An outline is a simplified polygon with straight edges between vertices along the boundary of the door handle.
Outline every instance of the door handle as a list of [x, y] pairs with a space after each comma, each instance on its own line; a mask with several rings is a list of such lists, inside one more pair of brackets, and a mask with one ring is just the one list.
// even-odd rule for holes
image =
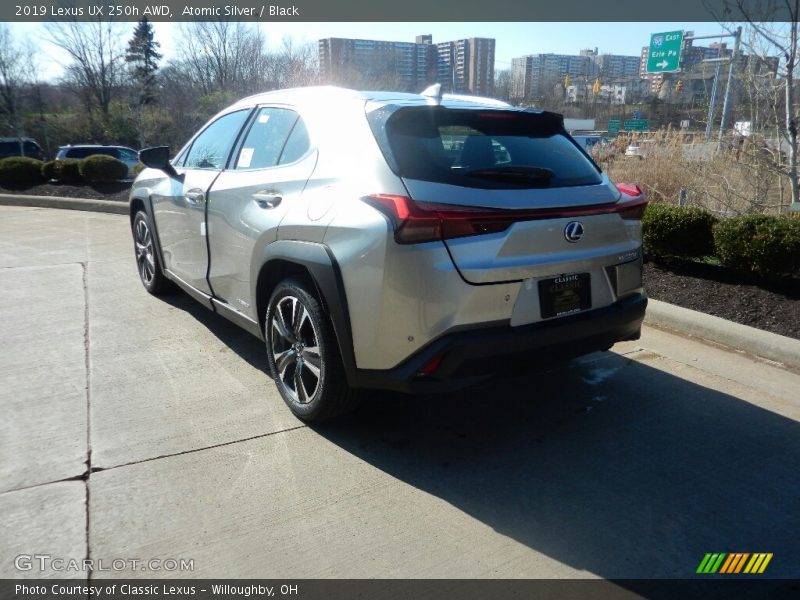
[[185, 200], [190, 204], [195, 205], [201, 204], [205, 202], [205, 196], [203, 190], [194, 188], [196, 189], [191, 189], [185, 192], [184, 195]]
[[277, 207], [282, 201], [282, 196], [263, 191], [252, 194], [252, 196], [260, 208], [269, 209]]

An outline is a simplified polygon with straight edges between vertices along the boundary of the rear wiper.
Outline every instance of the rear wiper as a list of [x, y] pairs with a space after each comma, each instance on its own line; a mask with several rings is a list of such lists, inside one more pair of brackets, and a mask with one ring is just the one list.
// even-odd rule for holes
[[506, 180], [529, 183], [534, 182], [546, 185], [554, 177], [555, 173], [551, 169], [529, 166], [508, 166], [506, 167], [497, 167], [482, 169], [478, 169], [466, 172], [465, 175], [475, 177]]

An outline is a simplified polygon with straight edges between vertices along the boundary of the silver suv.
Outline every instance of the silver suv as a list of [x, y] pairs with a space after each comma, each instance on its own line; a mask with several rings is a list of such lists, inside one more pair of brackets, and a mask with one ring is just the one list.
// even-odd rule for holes
[[523, 368], [611, 347], [615, 342], [638, 338], [647, 300], [642, 288], [641, 217], [646, 204], [639, 187], [612, 183], [565, 131], [560, 114], [516, 108], [492, 99], [448, 95], [363, 92], [325, 87], [271, 92], [243, 99], [212, 118], [170, 162], [166, 146], [141, 150], [140, 159], [148, 167], [135, 179], [130, 198], [130, 215], [140, 278], [148, 291], [157, 295], [173, 282], [201, 302], [264, 340], [270, 372], [285, 402], [300, 419], [324, 420], [353, 406], [361, 389], [389, 389], [407, 392], [438, 392], [467, 386], [514, 367]]

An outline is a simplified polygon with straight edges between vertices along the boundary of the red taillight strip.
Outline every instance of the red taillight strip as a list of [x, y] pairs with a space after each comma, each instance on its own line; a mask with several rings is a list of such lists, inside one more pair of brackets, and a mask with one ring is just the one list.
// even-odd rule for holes
[[[571, 218], [618, 213], [625, 219], [640, 219], [647, 202], [638, 187], [639, 194], [634, 196], [623, 191], [622, 200], [610, 204], [569, 207], [533, 209], [491, 210], [417, 202], [405, 196], [385, 194], [375, 194], [362, 199], [391, 218], [396, 239], [399, 243], [415, 243], [440, 239], [448, 239], [503, 231], [516, 222], [556, 218]], [[633, 191], [630, 186], [623, 189]]]

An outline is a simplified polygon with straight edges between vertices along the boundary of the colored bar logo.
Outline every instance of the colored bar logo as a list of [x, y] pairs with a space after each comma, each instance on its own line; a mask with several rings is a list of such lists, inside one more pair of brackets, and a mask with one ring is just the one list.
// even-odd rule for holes
[[706, 553], [696, 571], [699, 574], [713, 574], [717, 573], [724, 574], [762, 574], [773, 557], [773, 553]]

